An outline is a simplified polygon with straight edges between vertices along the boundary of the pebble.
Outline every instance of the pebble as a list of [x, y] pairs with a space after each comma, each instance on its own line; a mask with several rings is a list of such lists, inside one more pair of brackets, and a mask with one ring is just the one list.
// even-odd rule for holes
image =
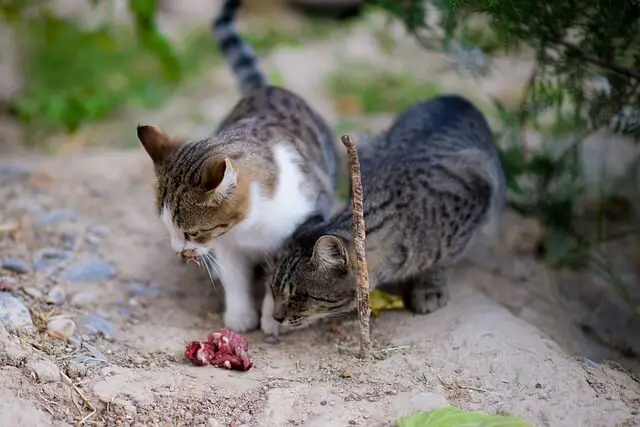
[[110, 233], [110, 229], [108, 226], [104, 225], [96, 225], [98, 226], [94, 226], [89, 229], [90, 233], [94, 234], [100, 237], [104, 237]]
[[0, 184], [5, 185], [14, 182], [27, 179], [31, 173], [30, 168], [24, 165], [14, 164], [8, 164], [0, 166]]
[[70, 210], [54, 210], [40, 215], [36, 218], [36, 222], [40, 225], [44, 226], [49, 225], [53, 225], [60, 222], [65, 221], [74, 221], [77, 219], [77, 215], [74, 211]]
[[68, 267], [66, 270], [66, 277], [69, 282], [76, 283], [101, 282], [109, 279], [116, 275], [116, 270], [112, 264], [106, 261], [100, 260], [86, 260], [76, 262]]
[[82, 346], [82, 341], [79, 337], [75, 336], [72, 336], [68, 338], [68, 344], [74, 347], [78, 348]]
[[30, 273], [31, 269], [27, 262], [19, 259], [15, 259], [7, 259], [2, 261], [2, 268], [9, 271], [19, 274], [25, 274]]
[[151, 283], [147, 285], [140, 283], [133, 283], [129, 285], [129, 291], [135, 295], [146, 298], [155, 298], [161, 293], [162, 287], [159, 283]]
[[23, 290], [27, 295], [33, 298], [38, 300], [43, 298], [43, 296], [42, 292], [38, 289], [34, 287], [24, 287]]
[[61, 262], [72, 258], [73, 254], [71, 251], [64, 250], [53, 248], [42, 248], [35, 252], [34, 257], [34, 270], [39, 271], [59, 265]]
[[61, 285], [57, 285], [52, 288], [48, 293], [45, 299], [45, 302], [56, 305], [62, 305], [66, 299], [66, 295], [64, 290]]
[[70, 378], [75, 379], [86, 376], [88, 370], [86, 365], [82, 363], [74, 361], [69, 361], [66, 367], [66, 373]]
[[18, 283], [16, 279], [14, 277], [8, 276], [0, 276], [0, 292], [11, 292], [15, 291], [18, 287]]
[[95, 334], [100, 334], [106, 337], [113, 337], [116, 332], [116, 327], [110, 322], [102, 317], [97, 315], [90, 314], [82, 316], [77, 319], [78, 333], [90, 335]]
[[60, 380], [60, 371], [58, 367], [51, 361], [47, 359], [41, 359], [33, 357], [30, 357], [27, 361], [26, 365], [28, 369], [32, 371], [40, 382], [45, 383], [56, 382]]
[[29, 311], [22, 301], [15, 297], [7, 293], [0, 293], [0, 324], [4, 325], [9, 330], [32, 332], [34, 328], [33, 322]]
[[73, 250], [75, 247], [76, 237], [76, 233], [73, 231], [63, 231], [60, 236], [63, 246], [66, 250]]
[[86, 239], [87, 243], [93, 246], [97, 246], [101, 243], [102, 239], [101, 237], [95, 234], [91, 233], [87, 235]]
[[47, 325], [47, 333], [55, 337], [62, 338], [67, 338], [71, 337], [74, 333], [76, 328], [76, 324], [70, 317], [66, 316], [55, 316], [50, 318]]
[[94, 304], [98, 301], [100, 295], [95, 292], [91, 291], [81, 291], [71, 296], [70, 302], [73, 306], [80, 307], [86, 307], [90, 306]]

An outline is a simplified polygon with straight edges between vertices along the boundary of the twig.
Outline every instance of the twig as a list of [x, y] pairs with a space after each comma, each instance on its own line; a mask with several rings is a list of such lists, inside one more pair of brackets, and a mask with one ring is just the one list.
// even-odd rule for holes
[[342, 135], [341, 140], [346, 149], [350, 168], [350, 175], [352, 183], [352, 215], [354, 227], [354, 242], [356, 257], [357, 282], [358, 315], [360, 327], [360, 357], [366, 360], [370, 359], [371, 355], [371, 345], [369, 325], [370, 317], [370, 291], [367, 264], [365, 250], [365, 226], [363, 214], [363, 192], [358, 154], [353, 139], [348, 135]]
[[468, 390], [480, 392], [485, 393], [492, 393], [488, 390], [472, 386], [462, 385], [456, 382], [454, 383], [452, 382], [448, 383], [442, 378], [440, 374], [437, 374], [438, 378], [441, 384], [447, 389], [454, 392], [460, 390]]
[[82, 400], [85, 406], [91, 410], [91, 412], [85, 416], [79, 421], [78, 426], [82, 426], [86, 421], [97, 413], [97, 410], [91, 402], [81, 390], [74, 383], [69, 376], [68, 377], [65, 373], [61, 373], [62, 376], [68, 384], [69, 384]]
[[566, 41], [562, 41], [558, 44], [566, 49], [565, 50], [579, 57], [585, 61], [604, 69], [614, 72], [622, 76], [640, 81], [640, 70], [626, 67], [597, 57], [584, 52], [582, 49]]

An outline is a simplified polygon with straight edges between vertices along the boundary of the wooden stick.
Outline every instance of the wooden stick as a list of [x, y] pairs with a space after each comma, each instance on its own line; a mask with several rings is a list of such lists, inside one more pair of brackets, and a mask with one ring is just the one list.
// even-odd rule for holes
[[346, 149], [350, 168], [350, 176], [352, 183], [352, 213], [354, 228], [354, 243], [356, 256], [357, 278], [358, 315], [360, 327], [360, 357], [367, 360], [371, 357], [371, 345], [369, 324], [370, 318], [370, 290], [365, 248], [365, 226], [363, 214], [363, 190], [362, 186], [359, 159], [355, 143], [350, 135], [342, 135], [341, 140]]

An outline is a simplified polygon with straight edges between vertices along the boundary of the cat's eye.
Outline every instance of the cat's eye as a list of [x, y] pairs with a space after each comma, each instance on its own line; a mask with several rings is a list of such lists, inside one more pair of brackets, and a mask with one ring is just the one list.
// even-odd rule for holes
[[188, 238], [193, 238], [197, 237], [200, 233], [199, 231], [190, 231], [192, 232], [187, 232], [185, 233]]

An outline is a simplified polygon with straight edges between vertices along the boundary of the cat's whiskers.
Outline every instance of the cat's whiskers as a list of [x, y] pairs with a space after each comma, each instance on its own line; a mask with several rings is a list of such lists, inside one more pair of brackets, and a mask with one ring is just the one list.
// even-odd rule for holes
[[213, 277], [212, 270], [213, 270], [220, 281], [222, 282], [221, 276], [219, 273], [214, 254], [210, 251], [208, 251], [201, 255], [203, 260], [203, 264], [205, 269], [206, 269], [212, 285], [217, 291], [217, 287]]

